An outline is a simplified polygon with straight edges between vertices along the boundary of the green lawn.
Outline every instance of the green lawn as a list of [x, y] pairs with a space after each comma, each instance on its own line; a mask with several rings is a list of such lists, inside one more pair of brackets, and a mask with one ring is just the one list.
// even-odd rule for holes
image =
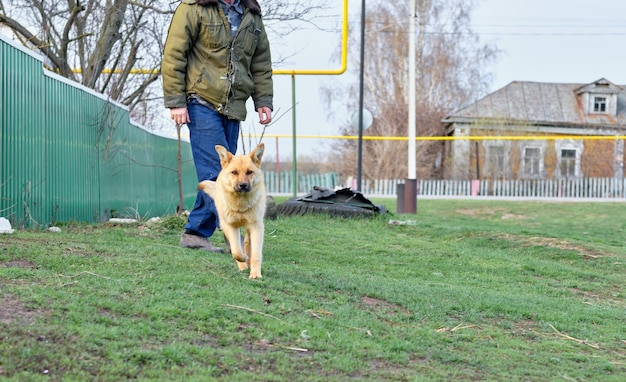
[[[626, 381], [626, 203], [572, 203], [418, 200], [418, 215], [395, 215], [353, 220], [314, 215], [267, 220], [262, 280], [250, 281], [229, 256], [178, 248], [182, 220], [168, 216], [161, 224], [101, 225], [61, 224], [61, 232], [22, 231], [0, 236], [0, 381], [116, 381], [132, 379], [142, 381], [341, 381], [350, 380], [395, 381]], [[393, 200], [373, 200], [394, 212]], [[222, 235], [216, 235], [215, 244], [223, 246]], [[407, 224], [389, 225], [390, 218]]]

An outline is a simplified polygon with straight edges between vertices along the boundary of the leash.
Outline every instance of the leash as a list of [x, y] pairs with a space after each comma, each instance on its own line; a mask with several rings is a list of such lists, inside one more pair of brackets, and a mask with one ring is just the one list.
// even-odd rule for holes
[[185, 210], [184, 205], [183, 189], [182, 178], [182, 170], [181, 139], [181, 124], [176, 124], [177, 136], [178, 140], [177, 155], [177, 173], [179, 193], [179, 203], [176, 209], [177, 216], [179, 215]]
[[[242, 146], [242, 148], [243, 154], [247, 154], [246, 145], [245, 143], [243, 129], [240, 128], [240, 135]], [[262, 143], [263, 138], [267, 127], [268, 127], [268, 125], [264, 125], [262, 130], [261, 135], [257, 143], [255, 144], [259, 145], [258, 144]]]

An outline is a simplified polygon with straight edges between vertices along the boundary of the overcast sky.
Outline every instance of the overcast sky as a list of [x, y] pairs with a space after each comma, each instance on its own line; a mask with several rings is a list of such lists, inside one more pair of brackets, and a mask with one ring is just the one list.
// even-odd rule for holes
[[[488, 70], [495, 76], [491, 91], [499, 89], [512, 81], [529, 81], [587, 83], [603, 77], [617, 84], [626, 85], [626, 48], [626, 0], [481, 0], [476, 7], [472, 19], [473, 28], [484, 42], [492, 43], [502, 50], [501, 58]], [[334, 55], [340, 43], [340, 24], [343, 0], [336, 0], [337, 6], [331, 12], [332, 16], [322, 22], [324, 27], [336, 27], [337, 33], [323, 32], [308, 28], [288, 41], [273, 41], [273, 51], [281, 55], [292, 55], [283, 68], [334, 69], [339, 66], [338, 58]], [[320, 102], [319, 86], [326, 81], [349, 81], [348, 76], [296, 76], [296, 133], [304, 135], [339, 135], [337, 124], [346, 120], [353, 111], [339, 111], [336, 120], [326, 120], [327, 111]], [[275, 76], [276, 107], [282, 112], [291, 109], [292, 85], [291, 76]], [[316, 156], [325, 151], [329, 141], [317, 139], [298, 139], [296, 145], [298, 153]], [[265, 134], [292, 134], [292, 115], [290, 112], [268, 130]], [[278, 149], [281, 158], [291, 158], [292, 150], [291, 139], [278, 139]], [[358, 23], [361, 0], [349, 0], [349, 19]], [[276, 139], [265, 138], [268, 155], [276, 156]], [[252, 130], [256, 116], [252, 116], [242, 126], [245, 132]]]
[[626, 71], [624, 65], [626, 38], [626, 2], [622, 0], [484, 0], [474, 13], [473, 20], [474, 29], [484, 41], [492, 42], [504, 51], [500, 59], [492, 69], [495, 76], [493, 91], [515, 80], [549, 82], [587, 83], [603, 77], [616, 84], [626, 84]]

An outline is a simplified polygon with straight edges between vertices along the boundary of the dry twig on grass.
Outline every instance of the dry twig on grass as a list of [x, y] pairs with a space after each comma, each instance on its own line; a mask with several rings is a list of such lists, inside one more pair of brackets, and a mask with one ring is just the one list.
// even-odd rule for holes
[[57, 274], [57, 276], [67, 278], [73, 278], [86, 274], [102, 278], [107, 279], [112, 279], [109, 277], [104, 276], [88, 271], [84, 271], [72, 276], [68, 276], [60, 274]]
[[300, 352], [308, 352], [308, 349], [293, 347], [283, 346], [282, 348], [289, 350], [292, 350]]
[[344, 327], [350, 328], [355, 330], [364, 332], [369, 336], [373, 336], [372, 332], [368, 329], [361, 328], [350, 326], [346, 326]]
[[445, 327], [437, 329], [436, 331], [440, 333], [443, 332], [450, 332], [459, 331], [457, 330], [472, 328], [477, 327], [477, 325], [463, 325], [462, 323], [460, 324], [459, 324], [453, 328]]
[[57, 287], [63, 287], [71, 285], [78, 284], [78, 281], [73, 281], [71, 282], [57, 285], [59, 286]]
[[60, 283], [60, 277], [70, 279], [86, 274], [106, 279], [111, 279], [110, 277], [102, 276], [92, 272], [88, 271], [84, 271], [72, 276], [68, 276], [60, 274], [56, 275], [59, 282], [59, 287], [63, 287], [76, 284], [78, 283], [78, 281], [74, 281], [66, 283]]
[[244, 310], [255, 313], [272, 318], [277, 320], [281, 322], [283, 322], [282, 320], [277, 317], [261, 312], [260, 311], [245, 307], [235, 305], [227, 304], [222, 305], [231, 308]]
[[309, 309], [309, 310], [305, 311], [312, 315], [315, 318], [321, 318], [322, 315], [326, 316], [330, 316], [334, 315], [330, 312], [322, 310], [313, 310]]
[[574, 341], [578, 343], [586, 345], [599, 350], [600, 346], [596, 344], [589, 343], [589, 342], [585, 340], [581, 340], [570, 336], [560, 332], [552, 325], [549, 326], [560, 336], [566, 339]]

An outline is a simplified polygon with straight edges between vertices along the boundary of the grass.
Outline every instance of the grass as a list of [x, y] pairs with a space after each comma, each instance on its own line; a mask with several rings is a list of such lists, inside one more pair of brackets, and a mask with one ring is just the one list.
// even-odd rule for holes
[[[64, 224], [60, 232], [22, 231], [0, 237], [0, 381], [158, 380], [303, 381], [385, 380], [390, 381], [622, 381], [626, 379], [626, 225], [624, 204], [419, 200], [417, 214], [353, 220], [314, 215], [267, 220], [263, 280], [252, 281], [226, 256], [178, 248], [182, 221], [170, 216], [160, 224], [110, 225]], [[394, 212], [393, 200], [374, 200]], [[389, 225], [390, 218], [415, 224]], [[223, 245], [222, 235], [216, 235], [215, 244]]]

